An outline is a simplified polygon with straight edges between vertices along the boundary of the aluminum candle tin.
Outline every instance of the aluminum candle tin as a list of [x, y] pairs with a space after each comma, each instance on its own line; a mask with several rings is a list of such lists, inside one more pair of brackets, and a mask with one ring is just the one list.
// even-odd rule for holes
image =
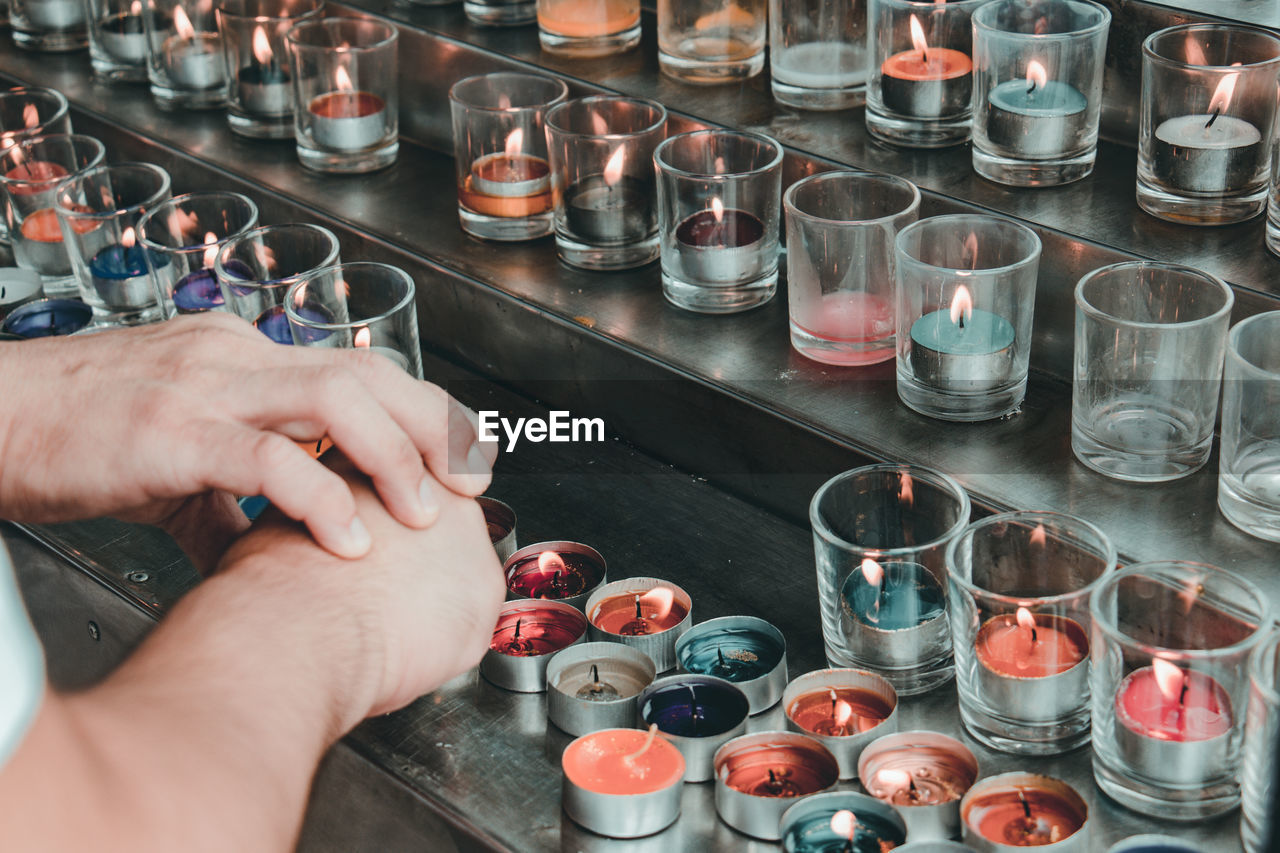
[[[645, 652], [654, 662], [659, 673], [672, 669], [676, 662], [674, 647], [676, 642], [692, 626], [692, 601], [687, 592], [670, 582], [653, 578], [632, 578], [603, 584], [587, 600], [585, 610], [589, 623], [589, 636], [591, 640], [616, 642], [631, 646]], [[599, 627], [597, 622], [602, 604], [610, 599], [625, 595], [643, 595], [658, 587], [672, 590], [675, 602], [685, 609], [685, 613], [678, 623], [667, 629], [648, 634], [630, 635], [613, 633]]]
[[960, 842], [948, 840], [926, 840], [917, 842], [911, 842], [895, 849], [895, 853], [975, 853], [973, 848]]
[[1237, 752], [1231, 748], [1231, 741], [1238, 736], [1229, 696], [1221, 685], [1211, 678], [1196, 672], [1195, 677], [1203, 679], [1216, 698], [1220, 699], [1229, 722], [1222, 734], [1202, 739], [1170, 740], [1144, 733], [1140, 720], [1131, 719], [1125, 711], [1122, 700], [1127, 690], [1137, 679], [1151, 674], [1151, 668], [1142, 668], [1129, 673], [1120, 683], [1114, 703], [1115, 718], [1112, 724], [1117, 751], [1129, 768], [1146, 778], [1177, 787], [1202, 787], [1207, 781], [1236, 772], [1231, 769], [1232, 756]]
[[840, 625], [851, 646], [858, 649], [862, 659], [877, 661], [876, 668], [890, 672], [911, 668], [938, 656], [937, 649], [949, 649], [950, 635], [945, 605], [945, 591], [933, 573], [919, 563], [886, 561], [882, 567], [886, 576], [897, 574], [900, 585], [914, 584], [921, 611], [931, 612], [936, 609], [935, 615], [910, 625], [882, 627], [869, 621], [867, 613], [859, 612], [853, 601], [868, 584], [862, 571], [856, 570], [846, 579], [840, 592]]
[[[857, 834], [854, 838], [870, 834], [882, 844], [888, 842], [897, 851], [906, 840], [908, 829], [899, 811], [889, 804], [865, 795], [851, 792], [839, 791], [807, 797], [788, 808], [780, 818], [778, 833], [783, 843], [784, 850], [798, 849], [807, 844], [816, 846], [830, 840], [839, 840], [832, 829], [832, 818], [839, 811], [853, 812]], [[861, 842], [856, 849], [866, 849]]]
[[[884, 736], [866, 746], [858, 762], [858, 776], [869, 793], [894, 805], [905, 821], [913, 840], [943, 840], [961, 836], [960, 800], [978, 777], [978, 763], [971, 750], [957, 739], [939, 733], [927, 731], [909, 731]], [[943, 792], [936, 798], [953, 797], [944, 801], [918, 804], [895, 802], [892, 793], [882, 798], [878, 790], [878, 774], [886, 770], [910, 773], [920, 789], [927, 792]]]
[[686, 672], [719, 677], [731, 682], [747, 696], [752, 716], [771, 708], [783, 694], [787, 681], [786, 641], [781, 631], [765, 620], [749, 616], [729, 616], [708, 620], [692, 627], [675, 644], [675, 654], [679, 668]]
[[[989, 706], [1022, 723], [1054, 723], [1070, 717], [1077, 712], [1082, 697], [1089, 696], [1089, 637], [1083, 627], [1073, 619], [1048, 613], [1036, 612], [1034, 616], [1038, 628], [1051, 629], [1068, 637], [1087, 652], [1074, 666], [1058, 674], [1039, 677], [1022, 677], [999, 672], [989, 667], [980, 653], [977, 657], [976, 672], [980, 691]], [[991, 617], [983, 627], [997, 620], [1006, 619], [1007, 614]]]
[[570, 589], [582, 588], [579, 592], [561, 597], [550, 590], [546, 594], [534, 596], [540, 600], [556, 600], [582, 610], [593, 592], [606, 582], [606, 563], [601, 554], [593, 548], [584, 544], [565, 540], [553, 540], [528, 545], [514, 552], [504, 560], [503, 570], [508, 589], [507, 600], [514, 600], [531, 598], [515, 588], [519, 578], [544, 574], [539, 567], [539, 555], [547, 551], [559, 555], [562, 561], [572, 564], [564, 570], [570, 575]]
[[637, 698], [656, 676], [656, 669], [651, 659], [641, 651], [618, 643], [589, 642], [577, 644], [555, 654], [547, 665], [547, 715], [551, 722], [567, 733], [577, 736], [608, 728], [627, 728], [636, 720]]
[[[837, 758], [841, 780], [858, 778], [858, 762], [863, 749], [874, 740], [897, 730], [897, 693], [886, 679], [869, 671], [853, 669], [823, 669], [799, 676], [790, 683], [783, 694], [782, 703], [788, 729], [805, 734], [816, 739]], [[869, 729], [842, 736], [824, 735], [804, 728], [793, 718], [793, 706], [801, 696], [821, 690], [848, 688], [864, 691], [882, 702], [890, 709], [887, 717]]]
[[1181, 839], [1166, 835], [1152, 834], [1143, 834], [1126, 838], [1109, 847], [1106, 853], [1206, 853], [1201, 848]]
[[[593, 832], [613, 838], [639, 838], [659, 832], [679, 818], [683, 784], [684, 760], [677, 749], [659, 737], [646, 744], [649, 733], [631, 729], [607, 729], [580, 737], [566, 748], [562, 758], [563, 777], [562, 804], [567, 815], [576, 823]], [[609, 755], [635, 755], [642, 748], [647, 756], [642, 778], [633, 785], [635, 792], [624, 792], [627, 782], [608, 786], [604, 773], [625, 768], [626, 757], [619, 758], [612, 767], [593, 775], [591, 764], [597, 757], [602, 765]]]
[[641, 693], [636, 704], [638, 723], [643, 729], [656, 724], [661, 736], [676, 746], [686, 759], [685, 782], [708, 782], [715, 774], [713, 760], [720, 747], [728, 741], [745, 733], [749, 707], [748, 699], [736, 685], [716, 677], [692, 674], [678, 674], [659, 679]]
[[479, 664], [480, 673], [496, 686], [516, 692], [535, 693], [546, 691], [548, 664], [554, 654], [564, 648], [581, 642], [587, 627], [582, 612], [559, 601], [525, 600], [503, 603], [492, 643], [497, 643], [500, 634], [515, 632], [532, 647], [529, 653], [521, 654], [504, 653], [491, 646]]
[[963, 833], [963, 841], [979, 853], [1017, 853], [1026, 849], [1028, 845], [999, 842], [986, 837], [978, 829], [985, 811], [994, 798], [1020, 791], [1033, 813], [1042, 807], [1066, 816], [1078, 824], [1078, 828], [1053, 843], [1037, 845], [1035, 849], [1049, 853], [1092, 853], [1089, 836], [1088, 806], [1076, 791], [1063, 781], [1051, 777], [1025, 772], [1010, 772], [986, 778], [976, 783], [960, 802]]
[[[761, 732], [738, 737], [723, 745], [714, 756], [716, 811], [726, 824], [748, 835], [765, 840], [777, 841], [780, 837], [779, 823], [783, 813], [799, 799], [835, 787], [839, 774], [835, 757], [818, 741], [806, 735], [788, 732]], [[748, 792], [753, 788], [761, 788], [773, 783], [781, 793], [757, 794]]]
[[493, 498], [481, 496], [476, 499], [482, 509], [491, 541], [500, 560], [505, 563], [517, 550], [516, 525], [516, 516], [514, 510], [507, 504]]

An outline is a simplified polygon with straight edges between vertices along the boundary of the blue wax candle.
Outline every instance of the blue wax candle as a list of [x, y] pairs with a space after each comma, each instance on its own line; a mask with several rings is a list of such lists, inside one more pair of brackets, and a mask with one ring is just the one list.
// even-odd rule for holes
[[99, 251], [89, 262], [88, 266], [93, 276], [106, 279], [127, 279], [147, 274], [145, 250], [136, 243], [127, 247], [119, 243], [108, 245]]
[[197, 269], [183, 276], [173, 287], [172, 299], [175, 310], [180, 314], [200, 313], [220, 308], [224, 305], [224, 298], [212, 269]]
[[[254, 322], [254, 326], [278, 344], [294, 345], [293, 333], [283, 307], [278, 305], [265, 309]], [[326, 310], [315, 305], [307, 304], [296, 308], [297, 313], [306, 319], [315, 322], [332, 322], [332, 317]], [[301, 329], [305, 342], [317, 341], [328, 337], [332, 332], [321, 329]]]
[[652, 692], [639, 710], [646, 725], [657, 724], [661, 732], [686, 737], [709, 737], [724, 734], [743, 722], [748, 715], [748, 704], [744, 695], [731, 685], [703, 681], [683, 683], [673, 683]]
[[[743, 628], [713, 628], [697, 635], [682, 637], [679, 662], [684, 669], [692, 673], [714, 676], [736, 683], [749, 681], [766, 675], [774, 669], [782, 659], [785, 650], [774, 638], [760, 631]], [[695, 626], [688, 634], [693, 634], [700, 629]]]
[[77, 300], [42, 299], [19, 306], [9, 313], [3, 324], [3, 331], [24, 338], [34, 338], [70, 334], [88, 325], [92, 318], [92, 311], [89, 306]]
[[975, 392], [1001, 387], [1008, 384], [1013, 371], [1013, 347], [1015, 332], [1013, 325], [1005, 318], [984, 310], [969, 308], [955, 313], [951, 307], [925, 314], [913, 323], [910, 332], [912, 346], [910, 356], [914, 377], [923, 384], [949, 391]]
[[[127, 311], [147, 308], [156, 305], [156, 292], [149, 275], [146, 260], [146, 250], [137, 244], [127, 246], [117, 243], [106, 246], [91, 258], [88, 264], [94, 290], [108, 309], [119, 311]], [[167, 265], [169, 258], [157, 255], [152, 259], [158, 268]]]
[[1078, 89], [1066, 83], [1046, 79], [1044, 69], [1033, 62], [1027, 78], [1010, 80], [996, 86], [988, 93], [989, 109], [985, 124], [986, 136], [992, 144], [1007, 150], [1011, 156], [1021, 159], [1047, 159], [1057, 156], [1077, 154], [1086, 141], [1088, 99]]
[[879, 853], [889, 847], [905, 844], [905, 836], [899, 829], [879, 815], [864, 813], [855, 813], [854, 835], [852, 841], [846, 836], [837, 834], [832, 827], [832, 820], [835, 810], [820, 812], [789, 828], [782, 840], [782, 849], [788, 853]]
[[843, 607], [854, 619], [867, 626], [887, 631], [894, 631], [918, 627], [943, 615], [945, 608], [945, 598], [942, 586], [928, 570], [918, 564], [901, 562], [886, 562], [880, 566], [882, 578], [868, 577], [866, 567], [862, 566], [852, 572], [843, 585], [841, 592]]

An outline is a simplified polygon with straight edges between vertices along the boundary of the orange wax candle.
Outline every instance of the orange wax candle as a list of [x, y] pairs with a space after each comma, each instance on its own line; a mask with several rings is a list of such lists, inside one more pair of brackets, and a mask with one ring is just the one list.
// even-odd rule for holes
[[1078, 806], [1055, 791], [1044, 790], [1029, 784], [993, 790], [974, 797], [968, 805], [967, 821], [984, 838], [995, 843], [1023, 847], [1043, 846], [1056, 843], [1076, 833], [1084, 825], [1086, 816]]
[[850, 736], [871, 730], [888, 718], [894, 709], [883, 699], [869, 690], [845, 687], [831, 687], [812, 691], [802, 694], [788, 707], [787, 712], [795, 724], [807, 731], [820, 735], [837, 737]]
[[650, 794], [682, 783], [685, 771], [685, 761], [678, 749], [668, 741], [654, 736], [656, 732], [630, 729], [608, 729], [581, 736], [566, 748], [562, 758], [562, 768], [570, 784], [597, 794], [622, 795]]
[[627, 636], [635, 636], [658, 633], [668, 630], [680, 624], [688, 612], [688, 608], [667, 587], [659, 587], [644, 593], [629, 593], [606, 598], [598, 604], [590, 615], [591, 622], [599, 629], [608, 633]]
[[1129, 674], [1120, 685], [1115, 702], [1118, 720], [1125, 727], [1141, 735], [1158, 740], [1180, 742], [1209, 740], [1224, 735], [1232, 728], [1233, 718], [1230, 697], [1220, 683], [1211, 676], [1201, 672], [1183, 670], [1161, 659], [1151, 667], [1140, 669]]
[[979, 629], [976, 639], [976, 656], [980, 663], [997, 674], [1023, 678], [1042, 678], [1063, 673], [1087, 658], [1089, 647], [1086, 633], [1080, 624], [1071, 619], [1050, 614], [1032, 614], [1023, 608], [1016, 614], [1001, 614], [990, 619]]
[[954, 79], [972, 73], [972, 62], [969, 56], [961, 51], [944, 48], [929, 48], [925, 51], [912, 49], [890, 56], [882, 65], [881, 71], [883, 75], [905, 80], [918, 82]]
[[955, 116], [971, 109], [971, 83], [972, 59], [962, 51], [930, 44], [923, 25], [913, 14], [909, 20], [912, 49], [891, 55], [880, 66], [880, 99], [885, 109], [904, 116], [920, 119], [933, 119]]
[[639, 3], [634, 0], [542, 0], [538, 4], [538, 21], [540, 28], [547, 32], [562, 36], [576, 38], [589, 38], [616, 34], [636, 26], [639, 20]]
[[5, 177], [12, 181], [32, 182], [28, 185], [8, 186], [8, 191], [14, 195], [29, 195], [52, 189], [57, 180], [68, 175], [67, 169], [57, 163], [46, 161], [27, 161], [5, 172]]
[[[32, 213], [25, 218], [21, 226], [21, 232], [25, 238], [32, 241], [49, 243], [62, 242], [63, 238], [56, 213], [53, 208], [43, 208]], [[72, 221], [72, 227], [75, 232], [81, 234], [91, 231], [98, 227], [99, 223], [92, 220], [84, 220], [78, 219]]]
[[485, 215], [506, 218], [521, 218], [544, 213], [554, 207], [554, 197], [550, 182], [550, 167], [546, 160], [531, 155], [502, 153], [487, 155], [477, 159], [459, 187], [459, 194], [462, 204], [469, 209]]

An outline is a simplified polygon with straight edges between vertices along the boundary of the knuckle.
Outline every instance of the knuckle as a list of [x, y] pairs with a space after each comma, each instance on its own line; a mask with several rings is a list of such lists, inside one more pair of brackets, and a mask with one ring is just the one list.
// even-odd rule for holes
[[266, 432], [259, 435], [254, 442], [252, 453], [254, 459], [264, 473], [289, 467], [294, 462], [297, 451], [296, 446], [282, 435], [275, 433]]

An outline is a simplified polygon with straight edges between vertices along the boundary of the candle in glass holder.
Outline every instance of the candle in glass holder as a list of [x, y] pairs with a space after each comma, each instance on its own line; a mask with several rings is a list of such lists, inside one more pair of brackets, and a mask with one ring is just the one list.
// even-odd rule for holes
[[206, 232], [204, 243], [210, 247], [203, 254], [204, 265], [187, 273], [174, 284], [171, 297], [177, 314], [201, 313], [222, 308], [224, 299], [221, 289], [212, 268], [213, 261], [217, 251], [217, 236], [212, 232]]
[[639, 4], [630, 0], [542, 0], [538, 3], [537, 18], [540, 29], [559, 36], [587, 39], [620, 33], [638, 25], [640, 18]]
[[254, 29], [252, 40], [252, 62], [237, 71], [238, 90], [242, 106], [249, 113], [264, 115], [278, 115], [290, 112], [291, 106], [290, 77], [277, 58], [264, 29], [260, 25]]
[[978, 687], [986, 702], [1000, 713], [1024, 722], [1051, 722], [1072, 714], [1089, 688], [1089, 642], [1084, 628], [1074, 620], [1053, 614], [1033, 613], [1024, 606], [1011, 613], [994, 616], [980, 627], [975, 639]]
[[85, 5], [74, 0], [27, 0], [22, 9], [29, 24], [33, 27], [48, 31], [67, 30], [83, 26]]
[[117, 62], [128, 65], [140, 65], [146, 61], [147, 53], [147, 42], [141, 12], [142, 7], [140, 0], [135, 0], [129, 12], [112, 15], [99, 22], [97, 33], [99, 44]]
[[635, 838], [653, 834], [672, 824], [679, 815], [685, 764], [683, 757], [673, 745], [658, 737], [656, 726], [646, 731], [630, 729], [606, 729], [579, 737], [566, 748], [561, 760], [564, 775], [562, 801], [565, 812], [574, 822], [593, 832], [613, 838]]
[[357, 91], [346, 69], [338, 66], [334, 74], [335, 90], [317, 96], [311, 100], [308, 106], [311, 124], [311, 135], [317, 144], [333, 150], [353, 151], [371, 147], [381, 142], [387, 130], [385, 101], [377, 95], [367, 91]]
[[956, 739], [935, 732], [913, 731], [886, 735], [878, 739], [864, 749], [859, 761], [859, 777], [871, 795], [898, 808], [914, 840], [953, 838], [960, 834], [959, 802], [978, 777], [978, 765], [972, 751]]
[[484, 155], [474, 160], [459, 192], [462, 203], [470, 209], [485, 215], [508, 218], [521, 218], [546, 212], [553, 207], [549, 164], [544, 158], [523, 153], [524, 129], [516, 128], [507, 136], [503, 151]]
[[861, 86], [867, 79], [866, 56], [861, 46], [839, 41], [813, 41], [781, 47], [771, 65], [771, 74], [774, 79], [792, 86], [809, 89], [842, 89]]
[[929, 570], [920, 564], [907, 562], [887, 562], [883, 564], [867, 557], [846, 579], [840, 591], [841, 627], [851, 647], [861, 649], [864, 656], [877, 661], [878, 666], [905, 668], [917, 664], [925, 651], [946, 644], [949, 633], [945, 617], [945, 593], [942, 586]]
[[609, 157], [601, 174], [587, 176], [565, 189], [564, 208], [566, 225], [575, 237], [590, 244], [603, 245], [636, 243], [648, 237], [653, 226], [653, 191], [651, 186], [624, 175], [626, 147], [620, 147]]
[[[133, 227], [125, 227], [119, 243], [108, 244], [96, 253], [87, 264], [92, 284], [99, 297], [110, 310], [134, 310], [151, 305], [155, 300], [155, 291], [148, 273], [145, 250], [136, 243], [136, 233]], [[153, 260], [158, 264], [167, 263], [167, 258], [157, 257]]]
[[580, 543], [564, 541], [550, 541], [527, 546], [509, 557], [504, 566], [509, 598], [520, 598], [560, 600], [579, 608], [584, 606], [589, 595], [606, 580], [606, 569], [603, 557], [594, 549]]
[[675, 230], [675, 249], [681, 265], [687, 275], [699, 281], [726, 284], [749, 281], [759, 277], [767, 264], [763, 251], [764, 226], [760, 219], [748, 211], [726, 207], [720, 198], [713, 197], [708, 208], [691, 215], [679, 223]]
[[757, 838], [776, 841], [779, 837], [779, 820], [783, 812], [797, 799], [832, 788], [840, 778], [836, 758], [817, 740], [802, 734], [783, 732], [763, 732], [740, 736], [723, 745], [714, 756], [716, 809], [722, 819], [736, 829]]
[[975, 784], [963, 798], [960, 807], [965, 841], [986, 851], [1004, 851], [1010, 848], [1055, 845], [1054, 850], [1064, 853], [1091, 853], [1087, 829], [1088, 807], [1076, 791], [1060, 780], [1031, 773], [1013, 772], [989, 777]]
[[823, 362], [853, 365], [878, 363], [894, 356], [895, 309], [891, 301], [874, 294], [861, 291], [842, 290], [824, 294], [818, 299], [807, 299], [794, 322], [809, 335], [832, 343], [861, 344], [882, 343], [881, 348], [845, 353], [824, 349], [812, 355]]
[[1159, 181], [1184, 192], [1225, 193], [1240, 190], [1254, 182], [1261, 166], [1265, 165], [1267, 147], [1259, 129], [1246, 120], [1227, 114], [1239, 75], [1226, 75], [1219, 83], [1209, 104], [1208, 114], [1188, 115], [1169, 118], [1156, 127], [1152, 140], [1152, 171]]
[[1027, 63], [1026, 80], [1009, 80], [992, 88], [987, 97], [990, 107], [987, 117], [986, 134], [990, 142], [1007, 150], [1022, 158], [1041, 159], [1052, 157], [1074, 150], [1087, 124], [1087, 99], [1079, 90], [1067, 83], [1050, 80], [1043, 64], [1035, 59]]
[[181, 6], [175, 6], [173, 20], [175, 35], [166, 38], [161, 47], [161, 61], [171, 82], [186, 89], [195, 90], [214, 88], [225, 83], [225, 62], [219, 36], [215, 33], [197, 33], [189, 18]]
[[916, 380], [943, 391], [983, 391], [1007, 385], [1013, 372], [1015, 331], [1009, 320], [990, 312], [975, 308], [973, 296], [965, 285], [958, 285], [949, 307], [922, 316], [913, 323], [910, 330], [911, 344], [910, 358]]
[[970, 107], [972, 61], [968, 55], [958, 50], [929, 46], [923, 28], [915, 15], [911, 15], [909, 21], [912, 49], [895, 54], [886, 59], [881, 66], [881, 100], [886, 108], [901, 115], [917, 118], [938, 118], [962, 112]]

